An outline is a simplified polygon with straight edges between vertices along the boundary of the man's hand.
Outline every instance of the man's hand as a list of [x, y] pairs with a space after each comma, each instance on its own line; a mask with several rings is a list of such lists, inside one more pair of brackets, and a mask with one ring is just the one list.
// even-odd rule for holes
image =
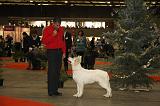
[[57, 34], [57, 30], [54, 30], [52, 36], [56, 36]]

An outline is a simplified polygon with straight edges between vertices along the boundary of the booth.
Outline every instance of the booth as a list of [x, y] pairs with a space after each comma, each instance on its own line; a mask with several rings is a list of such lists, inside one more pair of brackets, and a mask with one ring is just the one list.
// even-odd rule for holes
[[4, 26], [4, 28], [0, 29], [0, 33], [2, 33], [4, 38], [6, 38], [7, 35], [9, 35], [13, 38], [13, 42], [21, 42], [21, 41], [23, 38], [22, 33], [25, 32], [28, 34], [30, 34], [30, 27], [16, 26]]

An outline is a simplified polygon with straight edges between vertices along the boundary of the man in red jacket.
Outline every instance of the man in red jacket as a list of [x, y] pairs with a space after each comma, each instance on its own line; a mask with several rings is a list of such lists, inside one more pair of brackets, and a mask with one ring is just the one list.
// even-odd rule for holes
[[60, 96], [63, 94], [61, 93], [59, 93], [58, 90], [58, 85], [60, 76], [60, 72], [62, 64], [62, 56], [63, 58], [65, 57], [65, 53], [66, 49], [64, 37], [64, 28], [60, 26], [61, 22], [61, 19], [59, 18], [55, 18], [54, 17], [53, 22], [50, 26], [45, 27], [43, 31], [42, 42], [45, 46], [47, 50], [48, 66], [48, 95], [51, 96], [53, 95]]

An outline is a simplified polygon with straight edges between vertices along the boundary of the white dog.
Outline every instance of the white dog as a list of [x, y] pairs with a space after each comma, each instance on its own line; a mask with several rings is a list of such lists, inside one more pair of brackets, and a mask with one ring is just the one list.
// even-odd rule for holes
[[106, 89], [107, 93], [104, 95], [102, 96], [108, 97], [112, 97], [112, 96], [109, 80], [109, 76], [107, 72], [101, 70], [95, 69], [97, 70], [90, 70], [82, 68], [80, 62], [81, 64], [81, 56], [77, 56], [79, 57], [75, 57], [73, 58], [69, 57], [68, 60], [70, 63], [72, 67], [73, 73], [73, 78], [77, 85], [77, 93], [74, 95], [73, 96], [77, 97], [81, 97], [83, 94], [84, 85], [86, 84], [90, 84], [96, 82], [103, 88]]

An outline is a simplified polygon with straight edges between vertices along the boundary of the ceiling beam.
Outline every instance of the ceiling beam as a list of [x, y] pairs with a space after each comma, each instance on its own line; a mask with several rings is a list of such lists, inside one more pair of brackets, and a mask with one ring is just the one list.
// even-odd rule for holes
[[[124, 0], [86, 0], [88, 1], [80, 0], [0, 0], [0, 5], [61, 5], [76, 6], [121, 6], [125, 5]], [[158, 0], [144, 0], [146, 1], [146, 5], [159, 6], [160, 6], [160, 1]]]

